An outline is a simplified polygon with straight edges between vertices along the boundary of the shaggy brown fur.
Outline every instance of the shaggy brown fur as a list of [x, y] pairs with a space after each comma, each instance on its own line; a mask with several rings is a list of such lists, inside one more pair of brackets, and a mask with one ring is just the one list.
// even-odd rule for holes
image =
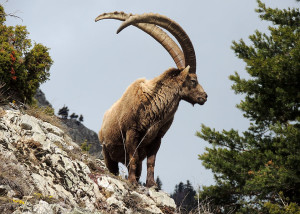
[[155, 185], [154, 174], [154, 170], [156, 154], [161, 144], [161, 139], [165, 134], [172, 124], [175, 113], [181, 100], [185, 100], [193, 105], [197, 103], [201, 105], [206, 102], [207, 96], [200, 84], [198, 84], [196, 73], [189, 73], [189, 66], [182, 71], [174, 68], [169, 69], [159, 76], [151, 80], [141, 79], [137, 80], [129, 86], [121, 98], [105, 113], [102, 126], [98, 136], [103, 146], [103, 152], [106, 165], [111, 173], [118, 174], [118, 161], [127, 166], [129, 173], [129, 181], [133, 183], [138, 183], [142, 169], [142, 162], [147, 156], [147, 173], [146, 186], [149, 187]]

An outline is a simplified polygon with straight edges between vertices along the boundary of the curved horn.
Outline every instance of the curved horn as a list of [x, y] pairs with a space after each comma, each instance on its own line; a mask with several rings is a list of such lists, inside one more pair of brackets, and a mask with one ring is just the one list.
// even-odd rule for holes
[[[169, 53], [175, 62], [178, 69], [183, 69], [185, 68], [185, 64], [184, 55], [182, 51], [178, 46], [172, 39], [172, 38], [161, 29], [153, 24], [143, 23], [135, 23], [137, 24], [132, 24], [142, 30], [151, 36], [161, 44]], [[127, 14], [123, 12], [114, 12], [110, 13], [104, 13], [98, 16], [95, 20], [95, 22], [96, 22], [103, 19], [115, 19], [119, 20], [124, 21], [135, 15], [129, 14]]]
[[190, 73], [196, 73], [196, 58], [194, 49], [191, 41], [186, 33], [179, 24], [165, 16], [159, 14], [147, 13], [148, 14], [137, 15], [129, 17], [127, 20], [122, 23], [117, 32], [118, 33], [128, 26], [131, 25], [135, 25], [138, 23], [148, 23], [157, 25], [169, 31], [178, 41], [182, 48], [184, 54], [185, 62], [185, 66], [190, 65]]

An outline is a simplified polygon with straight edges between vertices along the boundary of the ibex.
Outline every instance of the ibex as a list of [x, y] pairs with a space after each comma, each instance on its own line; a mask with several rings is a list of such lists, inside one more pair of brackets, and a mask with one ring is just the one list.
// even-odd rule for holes
[[[147, 171], [146, 186], [149, 187], [156, 185], [154, 178], [154, 170], [156, 155], [158, 151], [163, 137], [172, 124], [175, 113], [181, 100], [185, 100], [193, 105], [198, 104], [203, 105], [207, 99], [207, 95], [197, 80], [196, 69], [196, 60], [194, 48], [188, 36], [179, 24], [163, 15], [148, 13], [150, 14], [137, 15], [127, 14], [123, 12], [115, 12], [111, 13], [105, 13], [98, 16], [95, 21], [106, 19], [115, 19], [124, 21], [116, 33], [118, 33], [128, 26], [133, 25], [144, 31], [158, 41], [169, 53], [176, 64], [177, 68], [171, 68], [152, 80], [138, 79], [129, 86], [121, 98], [105, 113], [101, 129], [99, 133], [99, 139], [102, 144], [105, 163], [110, 172], [117, 175], [119, 172], [118, 162], [123, 163], [128, 169], [128, 180], [132, 183], [136, 185], [140, 178], [142, 169], [142, 162], [147, 156]], [[161, 28], [165, 29], [171, 33], [178, 41], [181, 47], [178, 46]]]

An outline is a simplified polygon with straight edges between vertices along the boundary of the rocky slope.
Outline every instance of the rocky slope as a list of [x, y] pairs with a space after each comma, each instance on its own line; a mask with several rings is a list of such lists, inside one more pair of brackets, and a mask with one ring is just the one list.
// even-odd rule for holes
[[[97, 133], [89, 129], [83, 125], [83, 124], [76, 120], [72, 119], [61, 119], [62, 123], [65, 125], [65, 129], [74, 142], [80, 145], [85, 142], [89, 145], [90, 145], [90, 148], [89, 153], [94, 156], [98, 158], [102, 158], [102, 153], [101, 155], [102, 148], [100, 143], [99, 142], [98, 138]], [[46, 106], [53, 107], [50, 103], [46, 98], [45, 94], [39, 89], [38, 88], [35, 98], [37, 102], [40, 107], [44, 107]]]
[[90, 145], [89, 153], [97, 158], [103, 159], [102, 158], [102, 147], [98, 139], [98, 137], [97, 133], [87, 128], [81, 123], [76, 120], [72, 119], [61, 119], [62, 123], [64, 123], [66, 129], [69, 136], [71, 137], [73, 141], [79, 145], [80, 145], [85, 142], [89, 145]]
[[16, 214], [23, 213], [31, 214], [36, 213], [44, 214], [71, 213], [75, 214], [110, 213], [175, 213], [176, 206], [173, 200], [166, 193], [143, 187], [134, 187], [125, 180], [119, 177], [114, 176], [108, 173], [102, 161], [80, 151], [79, 146], [64, 132], [60, 128], [42, 120], [26, 114], [19, 110], [8, 107], [0, 107], [0, 213], [12, 213]]
[[47, 100], [45, 95], [41, 89], [37, 89], [36, 93], [34, 97], [37, 101], [39, 106], [41, 107], [46, 106], [48, 106], [52, 107], [51, 103]]

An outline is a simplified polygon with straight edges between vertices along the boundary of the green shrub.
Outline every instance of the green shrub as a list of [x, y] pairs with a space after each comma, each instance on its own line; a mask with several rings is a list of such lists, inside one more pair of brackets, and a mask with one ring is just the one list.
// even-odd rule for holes
[[270, 202], [266, 202], [264, 206], [267, 210], [266, 212], [268, 212], [270, 214], [300, 214], [300, 208], [296, 203], [292, 203], [284, 205], [285, 206], [280, 206], [279, 204], [275, 204]]
[[4, 90], [12, 99], [16, 99], [25, 103], [31, 103], [37, 89], [41, 84], [48, 80], [50, 75], [49, 70], [53, 62], [49, 54], [49, 49], [41, 44], [34, 44], [33, 47], [31, 41], [28, 37], [29, 32], [27, 31], [26, 26], [22, 26], [18, 25], [14, 27], [5, 25], [6, 15], [3, 7], [0, 3], [0, 82], [5, 83]]
[[86, 140], [81, 144], [80, 148], [81, 146], [82, 151], [89, 152], [90, 148], [91, 148], [91, 144], [88, 145], [87, 140]]

